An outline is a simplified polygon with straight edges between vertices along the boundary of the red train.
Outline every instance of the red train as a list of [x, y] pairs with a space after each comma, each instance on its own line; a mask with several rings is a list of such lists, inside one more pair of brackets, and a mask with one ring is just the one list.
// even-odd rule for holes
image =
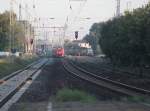
[[53, 57], [64, 57], [64, 48], [54, 48], [52, 52]]

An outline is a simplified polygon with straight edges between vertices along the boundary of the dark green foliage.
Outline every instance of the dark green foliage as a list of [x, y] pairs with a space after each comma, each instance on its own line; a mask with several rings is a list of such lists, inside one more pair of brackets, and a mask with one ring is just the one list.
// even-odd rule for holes
[[[22, 28], [18, 22], [17, 24], [17, 20], [16, 15], [14, 12], [12, 15], [13, 20], [11, 25], [11, 29], [12, 29], [10, 32], [10, 14], [7, 10], [6, 12], [0, 14], [0, 51], [8, 51], [10, 47], [10, 40], [11, 42], [11, 46], [14, 48], [16, 48], [20, 45], [18, 44], [22, 44], [23, 42], [24, 33]], [[9, 34], [10, 35], [11, 32], [11, 38], [10, 38]]]
[[95, 55], [96, 54], [98, 53], [98, 49], [99, 41], [98, 43], [100, 34], [101, 26], [102, 23], [96, 23], [94, 24], [93, 24], [90, 30], [90, 33], [86, 35], [86, 36], [82, 39], [86, 41], [91, 45]]
[[6, 13], [0, 14], [0, 51], [3, 50], [5, 50], [7, 48], [9, 41], [9, 37], [8, 39], [9, 35], [9, 12], [4, 12]]
[[150, 19], [150, 5], [144, 6], [146, 7], [136, 9], [132, 12], [125, 12], [125, 15], [122, 16], [118, 18], [115, 18], [106, 22], [101, 25], [100, 35], [99, 38], [100, 38], [99, 42], [103, 51], [113, 62], [115, 64], [129, 65], [136, 66], [140, 67], [150, 63]]

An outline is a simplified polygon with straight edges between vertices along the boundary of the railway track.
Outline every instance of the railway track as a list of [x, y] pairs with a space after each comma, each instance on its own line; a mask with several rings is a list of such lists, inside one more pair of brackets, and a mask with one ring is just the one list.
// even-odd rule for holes
[[[133, 72], [122, 70], [113, 66], [114, 65], [109, 66], [105, 64], [106, 65], [102, 64], [99, 68], [101, 68], [97, 70], [100, 70], [102, 72], [106, 73], [104, 74], [109, 73], [107, 74], [112, 73], [110, 74], [114, 73], [119, 75], [122, 76], [130, 77], [134, 78], [138, 77], [136, 76], [141, 74], [138, 72]], [[71, 61], [76, 63], [74, 64], [78, 64], [76, 65], [80, 66], [84, 69], [87, 69], [85, 68], [87, 67], [82, 65], [82, 67], [81, 64], [73, 60]], [[148, 74], [144, 74], [143, 72], [142, 76], [146, 78], [150, 78], [150, 76]]]
[[36, 61], [27, 66], [22, 69], [16, 71], [9, 75], [4, 77], [1, 79], [0, 80], [0, 85], [5, 82], [9, 79], [22, 72], [25, 70], [29, 69], [30, 68], [40, 61], [39, 59], [38, 61]]
[[143, 89], [132, 86], [118, 82], [108, 79], [96, 74], [90, 72], [86, 70], [79, 67], [73, 63], [67, 60], [65, 60], [63, 64], [64, 68], [71, 74], [81, 79], [89, 82], [93, 84], [101, 87], [106, 88], [114, 92], [128, 96], [136, 96], [149, 97], [150, 95], [150, 91], [148, 90]]
[[32, 80], [32, 78], [34, 75], [35, 74], [40, 70], [41, 70], [46, 63], [47, 63], [47, 59], [42, 59], [38, 61], [33, 63], [32, 64], [28, 66], [23, 69], [11, 74], [11, 75], [8, 76], [3, 78], [1, 81], [3, 81], [0, 85], [0, 108], [2, 108], [7, 102], [8, 101], [13, 97], [13, 94], [14, 96], [21, 87], [22, 89], [22, 86], [26, 84], [29, 80]]
[[[96, 70], [101, 73], [100, 74], [104, 76], [111, 75], [113, 74], [111, 73], [114, 73], [118, 75], [123, 76], [129, 77], [136, 78], [137, 75], [134, 73], [129, 72], [125, 71], [120, 71], [122, 70], [115, 69], [111, 67], [100, 65], [102, 66], [98, 68], [100, 69]], [[82, 68], [82, 69], [86, 69], [86, 66], [84, 66], [79, 63], [72, 61], [75, 65], [76, 63], [76, 66], [78, 66]], [[89, 69], [89, 71], [90, 71], [90, 70]], [[93, 73], [94, 73], [94, 72], [93, 71]], [[125, 74], [125, 75], [124, 76], [124, 74]]]

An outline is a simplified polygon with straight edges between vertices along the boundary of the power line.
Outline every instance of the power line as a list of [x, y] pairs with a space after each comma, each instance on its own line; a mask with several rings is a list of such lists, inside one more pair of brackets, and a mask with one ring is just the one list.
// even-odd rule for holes
[[117, 2], [116, 13], [116, 17], [119, 17], [120, 15], [120, 0], [116, 0]]
[[78, 18], [85, 6], [87, 2], [87, 0], [68, 0], [71, 1], [83, 2], [84, 3], [80, 3], [80, 6], [77, 12], [77, 13], [74, 18], [71, 24], [69, 25], [71, 26], [76, 23], [76, 22]]
[[[30, 7], [28, 7], [27, 3], [25, 3], [25, 6], [23, 6], [21, 3], [19, 3], [16, 0], [13, 0], [13, 2], [18, 7], [19, 6], [19, 19], [21, 17], [22, 20], [22, 12], [24, 10], [26, 14], [25, 15], [29, 15], [25, 17], [28, 17], [28, 18], [31, 17], [31, 18], [34, 18], [33, 14], [31, 14], [31, 11], [28, 10], [33, 10]], [[34, 4], [33, 5], [34, 5]], [[34, 7], [34, 6], [33, 6]], [[34, 8], [33, 9], [34, 9]]]

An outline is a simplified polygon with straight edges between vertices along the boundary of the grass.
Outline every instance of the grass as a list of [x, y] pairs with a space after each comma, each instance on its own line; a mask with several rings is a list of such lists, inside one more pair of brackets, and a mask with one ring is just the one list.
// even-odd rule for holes
[[147, 102], [145, 103], [150, 102], [149, 100], [144, 97], [140, 96], [134, 96], [132, 97], [122, 98], [123, 101], [135, 102], [139, 103], [137, 102]]
[[66, 88], [62, 88], [64, 89], [59, 90], [56, 95], [56, 100], [60, 102], [83, 102], [87, 103], [96, 102], [96, 98], [95, 97], [88, 94], [86, 92], [74, 89], [74, 90]]
[[0, 59], [0, 79], [18, 70], [23, 68], [37, 59], [36, 57], [24, 57], [20, 58], [14, 58], [14, 61], [12, 62], [11, 63], [8, 59], [10, 58], [6, 58]]

